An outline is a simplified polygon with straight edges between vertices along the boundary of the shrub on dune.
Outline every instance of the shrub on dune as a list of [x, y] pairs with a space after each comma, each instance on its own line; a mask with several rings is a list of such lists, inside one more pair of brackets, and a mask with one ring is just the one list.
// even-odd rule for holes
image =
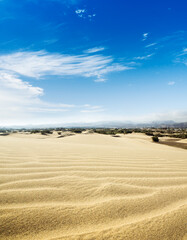
[[152, 137], [153, 142], [159, 142], [159, 140], [158, 135], [157, 137], [156, 135]]

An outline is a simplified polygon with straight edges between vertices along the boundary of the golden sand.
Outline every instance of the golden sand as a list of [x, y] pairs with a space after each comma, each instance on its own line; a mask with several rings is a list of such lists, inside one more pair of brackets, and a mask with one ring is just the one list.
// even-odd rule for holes
[[12, 134], [11, 136], [0, 136], [0, 240], [7, 240], [183, 240], [187, 239], [187, 150], [176, 148], [150, 142], [150, 137], [139, 134], [132, 134], [117, 138], [96, 134], [83, 134], [59, 138], [55, 134], [49, 136], [18, 134]]

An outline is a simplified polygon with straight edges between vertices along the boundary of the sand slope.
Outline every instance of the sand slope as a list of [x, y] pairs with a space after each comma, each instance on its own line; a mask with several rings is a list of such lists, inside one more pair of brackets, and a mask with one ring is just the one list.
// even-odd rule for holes
[[96, 134], [83, 134], [60, 138], [55, 135], [49, 137], [36, 135], [14, 134], [10, 136], [0, 137], [0, 239], [9, 240], [119, 240], [187, 240], [187, 150], [152, 143], [149, 137], [139, 134], [133, 134], [118, 138]]

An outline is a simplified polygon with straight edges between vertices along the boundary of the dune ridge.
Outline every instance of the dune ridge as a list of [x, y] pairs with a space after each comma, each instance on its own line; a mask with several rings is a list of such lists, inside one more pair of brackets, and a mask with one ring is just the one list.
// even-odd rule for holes
[[0, 137], [0, 239], [5, 240], [102, 240], [183, 240], [187, 240], [187, 154], [186, 150], [153, 143], [151, 142], [149, 137], [139, 134], [124, 135], [119, 138], [96, 134], [79, 134], [68, 137], [58, 138], [55, 134], [48, 136], [17, 134]]

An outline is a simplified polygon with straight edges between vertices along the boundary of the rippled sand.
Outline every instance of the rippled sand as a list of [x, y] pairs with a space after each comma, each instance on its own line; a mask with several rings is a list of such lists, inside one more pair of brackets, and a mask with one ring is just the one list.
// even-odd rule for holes
[[84, 134], [59, 138], [55, 135], [50, 137], [37, 135], [13, 134], [12, 136], [0, 136], [0, 240], [7, 240], [129, 240], [187, 240], [187, 150], [175, 148], [150, 142], [150, 137], [139, 134], [132, 134], [117, 138], [96, 134]]

